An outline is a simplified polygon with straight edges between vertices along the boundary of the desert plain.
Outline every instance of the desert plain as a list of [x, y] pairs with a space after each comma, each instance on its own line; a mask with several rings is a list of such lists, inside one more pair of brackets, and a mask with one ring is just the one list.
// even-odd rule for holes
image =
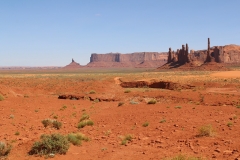
[[[182, 155], [203, 159], [240, 159], [240, 141], [239, 137], [240, 127], [240, 68], [235, 68], [230, 71], [163, 71], [131, 70], [125, 71], [119, 70], [103, 71], [99, 70], [93, 71], [84, 71], [80, 69], [75, 71], [33, 71], [29, 72], [23, 71], [1, 71], [0, 78], [0, 93], [2, 97], [0, 104], [1, 122], [0, 141], [13, 146], [8, 156], [1, 158], [12, 160], [38, 160], [47, 158], [63, 160], [69, 159], [73, 160], [82, 159], [91, 160], [98, 159], [115, 160], [119, 159], [126, 160], [170, 159]], [[57, 154], [50, 156], [29, 155], [29, 152], [35, 142], [40, 140], [42, 134], [48, 135], [58, 133], [66, 136], [71, 133], [81, 133], [88, 137], [88, 141], [82, 141], [81, 145], [71, 145], [65, 155]], [[44, 127], [42, 121], [47, 119], [55, 120], [62, 123], [61, 128], [57, 129], [50, 126]], [[90, 126], [78, 127], [79, 122], [84, 113], [94, 123]], [[158, 85], [158, 82], [168, 82], [168, 85]], [[208, 133], [202, 134], [204, 127], [208, 129]], [[59, 99], [59, 96], [65, 97], [67, 99]], [[151, 84], [156, 82], [156, 86]]]

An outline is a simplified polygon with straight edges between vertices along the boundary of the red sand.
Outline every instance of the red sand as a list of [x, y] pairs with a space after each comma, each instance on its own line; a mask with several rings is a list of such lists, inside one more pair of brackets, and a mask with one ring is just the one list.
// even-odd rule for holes
[[[1, 125], [0, 140], [9, 142], [14, 146], [8, 158], [9, 160], [36, 159], [44, 159], [44, 158], [27, 155], [32, 145], [43, 134], [59, 133], [67, 135], [72, 132], [79, 132], [83, 133], [91, 139], [89, 142], [84, 142], [79, 147], [71, 145], [69, 150], [66, 155], [56, 155], [53, 159], [63, 160], [70, 159], [84, 159], [88, 160], [93, 159], [102, 159], [111, 160], [122, 159], [126, 160], [139, 159], [161, 159], [165, 157], [171, 157], [181, 153], [198, 157], [205, 157], [209, 159], [234, 159], [240, 157], [240, 139], [238, 138], [240, 129], [239, 123], [240, 109], [236, 108], [239, 103], [239, 81], [234, 81], [230, 78], [239, 75], [239, 71], [235, 72], [227, 72], [213, 73], [210, 77], [218, 79], [213, 82], [204, 79], [204, 74], [198, 82], [191, 83], [196, 89], [182, 89], [172, 90], [145, 88], [131, 89], [131, 93], [123, 93], [128, 89], [120, 87], [121, 79], [117, 77], [123, 77], [123, 79], [132, 79], [147, 76], [154, 76], [158, 77], [158, 73], [120, 74], [61, 74], [57, 75], [53, 74], [35, 74], [31, 75], [23, 74], [15, 74], [9, 75], [5, 74], [0, 77], [0, 94], [4, 95], [5, 100], [0, 101]], [[110, 98], [116, 100], [109, 102], [96, 102], [87, 100], [61, 100], [57, 98], [61, 94], [71, 94]], [[59, 121], [63, 123], [63, 127], [59, 130], [48, 128], [44, 128], [41, 121], [48, 118], [53, 119], [53, 116], [57, 116]], [[89, 126], [79, 130], [76, 126], [83, 112], [88, 113], [95, 124], [91, 127]], [[197, 137], [198, 130], [202, 125], [211, 124], [215, 130], [215, 135], [212, 137]], [[120, 137], [128, 134], [133, 135], [134, 139], [126, 145], [120, 145], [121, 141]], [[146, 103], [153, 98], [157, 99], [157, 103], [152, 105]], [[144, 122], [148, 122], [150, 126], [146, 127], [141, 126]], [[95, 90], [97, 94], [89, 94], [90, 90]], [[118, 102], [124, 102], [123, 106], [118, 107]], [[221, 88], [221, 92], [218, 91], [211, 88]], [[230, 127], [226, 126], [230, 121], [233, 125]], [[167, 121], [163, 123], [159, 122], [164, 119]], [[235, 91], [229, 93], [229, 88]], [[129, 104], [134, 101], [139, 104]], [[61, 110], [64, 105], [68, 108]], [[21, 135], [14, 135], [18, 131]], [[222, 81], [222, 76], [227, 80]], [[176, 79], [166, 78], [175, 81]], [[166, 73], [166, 77], [170, 73]], [[180, 110], [177, 106], [181, 106]]]

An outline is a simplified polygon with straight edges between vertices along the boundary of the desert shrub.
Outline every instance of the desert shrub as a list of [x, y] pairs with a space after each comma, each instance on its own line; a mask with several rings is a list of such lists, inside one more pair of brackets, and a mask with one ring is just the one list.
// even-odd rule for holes
[[4, 99], [4, 98], [0, 93], [0, 101], [3, 101]]
[[51, 135], [42, 135], [40, 138], [42, 139], [39, 141], [34, 143], [30, 151], [29, 152], [30, 155], [36, 154], [39, 155], [58, 154], [66, 154], [66, 153], [68, 150], [70, 145], [69, 142], [65, 136], [58, 134], [53, 134]]
[[124, 135], [126, 136], [122, 137], [121, 145], [125, 145], [129, 142], [127, 141], [131, 141], [133, 137], [131, 136], [133, 135], [127, 134], [129, 135]]
[[18, 132], [15, 132], [15, 135], [20, 135], [20, 132], [16, 131]]
[[212, 126], [213, 125], [208, 124], [210, 125], [205, 125], [200, 127], [198, 131], [198, 135], [196, 136], [202, 137], [203, 136], [207, 136], [207, 137], [215, 135], [214, 134], [214, 130]]
[[148, 104], [156, 104], [157, 101], [154, 99], [150, 99], [152, 100], [148, 101]]
[[62, 127], [62, 123], [56, 120], [48, 119], [44, 119], [46, 120], [42, 120], [42, 124], [43, 124], [45, 128], [49, 126], [52, 127], [57, 128], [55, 129], [60, 129]]
[[89, 138], [84, 135], [85, 134], [77, 133], [69, 133], [67, 137], [69, 142], [70, 142], [74, 145], [81, 145], [81, 142], [84, 141], [89, 141]]
[[159, 122], [162, 123], [167, 122], [165, 121], [167, 120], [163, 119]]
[[88, 114], [84, 113], [83, 114], [80, 120], [81, 121], [89, 119], [90, 117]]
[[43, 124], [45, 128], [51, 125], [53, 120], [49, 119], [44, 119], [43, 121], [42, 119], [42, 124]]
[[62, 127], [62, 123], [58, 121], [54, 120], [52, 124], [54, 128], [59, 129]]
[[78, 128], [82, 128], [86, 126], [92, 126], [94, 124], [93, 121], [89, 119], [90, 117], [88, 114], [84, 113], [83, 114], [77, 126]]
[[230, 127], [234, 124], [232, 122], [228, 122], [227, 125], [229, 127]]
[[236, 107], [236, 108], [240, 108], [240, 105], [239, 105], [237, 106]]
[[84, 128], [86, 126], [90, 126], [94, 125], [94, 122], [91, 120], [86, 120], [79, 122], [77, 127], [80, 128]]
[[118, 105], [118, 107], [124, 105], [124, 102], [119, 102]]
[[124, 93], [130, 93], [132, 91], [130, 90], [125, 90]]
[[175, 106], [176, 109], [181, 109], [183, 107], [179, 106]]
[[194, 157], [189, 156], [181, 154], [180, 154], [176, 156], [171, 158], [166, 158], [163, 160], [204, 160], [204, 158]]
[[0, 142], [0, 157], [5, 156], [7, 156], [10, 152], [12, 148], [12, 146], [3, 142]]
[[96, 98], [94, 101], [96, 103], [100, 102], [100, 100]]
[[59, 109], [62, 111], [63, 111], [68, 107], [65, 105], [61, 108]]
[[97, 92], [94, 90], [92, 90], [88, 93], [91, 94], [95, 94]]
[[145, 127], [146, 127], [150, 124], [148, 122], [144, 122], [142, 126]]

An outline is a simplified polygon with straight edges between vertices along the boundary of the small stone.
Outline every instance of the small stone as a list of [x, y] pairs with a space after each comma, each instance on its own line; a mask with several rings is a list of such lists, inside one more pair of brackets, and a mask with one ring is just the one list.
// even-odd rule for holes
[[226, 155], [231, 155], [232, 153], [232, 151], [228, 150], [223, 151], [223, 154]]

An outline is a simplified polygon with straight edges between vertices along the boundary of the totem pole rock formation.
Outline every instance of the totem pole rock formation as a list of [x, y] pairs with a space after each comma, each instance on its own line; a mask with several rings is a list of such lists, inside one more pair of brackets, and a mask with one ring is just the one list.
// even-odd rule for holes
[[223, 47], [220, 46], [220, 47], [215, 46], [213, 50], [211, 50], [210, 45], [210, 38], [208, 38], [208, 43], [207, 56], [205, 62], [214, 62], [221, 63], [221, 57], [219, 56], [223, 55]]
[[190, 60], [189, 52], [189, 48], [187, 43], [185, 48], [185, 44], [184, 46], [183, 44], [181, 49], [177, 49], [176, 55], [171, 49], [172, 48], [169, 48], [168, 57], [168, 63], [173, 63], [171, 62], [177, 63], [181, 65], [186, 64], [184, 63], [188, 63], [192, 60]]

